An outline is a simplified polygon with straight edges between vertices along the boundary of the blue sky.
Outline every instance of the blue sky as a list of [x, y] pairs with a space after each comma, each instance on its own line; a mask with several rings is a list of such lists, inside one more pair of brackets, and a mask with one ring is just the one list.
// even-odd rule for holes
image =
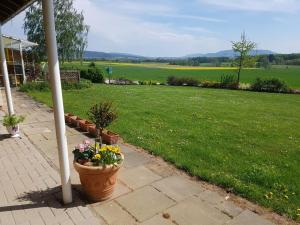
[[[294, 0], [150, 0], [74, 0], [74, 4], [77, 9], [83, 10], [87, 24], [91, 25], [88, 50], [111, 52], [123, 52], [149, 56], [181, 56], [196, 53], [207, 53], [231, 48], [231, 40], [238, 40], [243, 29], [249, 38], [257, 43], [259, 49], [268, 49], [280, 53], [300, 52], [300, 31], [299, 27], [300, 21], [300, 0]], [[3, 27], [3, 33], [18, 36], [24, 37], [22, 26], [24, 17], [24, 12]]]

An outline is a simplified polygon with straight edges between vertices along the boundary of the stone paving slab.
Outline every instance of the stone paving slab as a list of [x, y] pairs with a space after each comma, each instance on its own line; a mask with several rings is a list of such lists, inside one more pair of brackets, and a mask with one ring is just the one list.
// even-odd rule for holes
[[121, 171], [119, 175], [119, 179], [125, 183], [126, 185], [132, 189], [135, 189], [152, 183], [157, 180], [159, 180], [162, 178], [150, 170], [143, 166], [138, 166], [140, 167], [136, 167], [129, 169]]
[[248, 210], [243, 211], [240, 215], [236, 217], [231, 221], [230, 221], [226, 224], [231, 225], [270, 225], [274, 224], [269, 221], [264, 219], [263, 219], [256, 214]]
[[[210, 190], [200, 182], [194, 181], [167, 163], [127, 144], [119, 144], [125, 156], [125, 161], [120, 171], [118, 181], [112, 198], [103, 202], [87, 204], [84, 195], [77, 195], [77, 191], [81, 191], [79, 177], [72, 164], [73, 157], [72, 152], [73, 147], [89, 137], [74, 128], [66, 126], [66, 132], [68, 143], [72, 183], [75, 190], [75, 204], [71, 207], [66, 208], [59, 202], [60, 189], [56, 187], [60, 184], [58, 172], [59, 167], [53, 115], [52, 110], [44, 105], [36, 102], [24, 94], [14, 91], [13, 96], [16, 112], [20, 114], [26, 115], [26, 121], [22, 126], [23, 138], [18, 141], [11, 139], [0, 140], [0, 224], [16, 224], [16, 221], [26, 224], [81, 224], [136, 225], [194, 225], [215, 225], [219, 224], [226, 225], [270, 225], [275, 224], [260, 216], [241, 207], [214, 191]], [[15, 200], [24, 194], [24, 190], [35, 193], [32, 197], [23, 198], [21, 202]], [[21, 209], [9, 208], [1, 210], [3, 206], [12, 206], [21, 205]], [[37, 204], [37, 207], [24, 207], [24, 204], [33, 204]], [[28, 158], [25, 152], [30, 151], [34, 156]], [[25, 147], [26, 151], [19, 151]], [[0, 134], [4, 132], [2, 128]]]
[[124, 196], [122, 196], [116, 199], [117, 202], [132, 215], [140, 222], [147, 220], [159, 213], [175, 204], [175, 202], [154, 188], [149, 186], [148, 186], [138, 189]]
[[230, 220], [231, 218], [225, 214], [215, 208], [204, 202], [203, 202], [195, 197], [191, 197], [191, 198], [179, 203], [166, 211], [170, 216], [171, 219], [176, 221], [178, 224], [185, 225], [220, 225], [224, 224]]
[[171, 220], [163, 218], [163, 216], [159, 214], [160, 215], [157, 215], [146, 221], [142, 223], [139, 224], [141, 225], [172, 225], [176, 224], [171, 221]]
[[95, 206], [94, 208], [99, 215], [101, 215], [105, 220], [108, 224], [115, 225], [135, 225], [138, 223], [136, 219], [123, 209], [117, 202], [113, 201], [109, 201], [109, 202]]
[[190, 196], [195, 195], [199, 193], [204, 191], [204, 189], [199, 185], [195, 182], [189, 180], [181, 176], [176, 175], [178, 176], [171, 176], [164, 179], [156, 182], [151, 185], [155, 187], [155, 188], [168, 196], [178, 202], [183, 200]]

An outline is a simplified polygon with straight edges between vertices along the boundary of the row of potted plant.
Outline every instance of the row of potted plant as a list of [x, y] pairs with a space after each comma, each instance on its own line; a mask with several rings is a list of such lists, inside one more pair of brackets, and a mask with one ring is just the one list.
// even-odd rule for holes
[[[74, 115], [70, 113], [66, 113], [65, 115], [65, 119], [66, 123], [79, 129], [84, 132], [88, 132], [91, 136], [96, 137], [97, 135], [97, 130], [96, 125], [88, 120], [84, 119], [82, 119], [78, 116]], [[103, 130], [101, 137], [104, 143], [111, 144], [115, 144], [117, 143], [119, 139], [119, 135], [116, 133], [112, 132], [108, 130]]]
[[112, 195], [117, 179], [117, 174], [124, 160], [124, 156], [121, 152], [120, 146], [114, 145], [106, 145], [102, 143], [103, 140], [112, 143], [117, 143], [115, 137], [107, 139], [105, 138], [109, 137], [109, 133], [104, 133], [103, 130], [117, 118], [117, 114], [111, 102], [104, 101], [91, 107], [88, 113], [89, 118], [91, 122], [82, 119], [76, 116], [68, 114], [66, 116], [66, 122], [80, 128], [85, 131], [91, 132], [95, 137], [95, 143], [93, 146], [88, 139], [74, 148], [73, 152], [74, 156], [74, 167], [79, 174], [79, 175], [83, 190], [88, 197], [90, 199], [94, 201], [101, 201], [107, 199]]

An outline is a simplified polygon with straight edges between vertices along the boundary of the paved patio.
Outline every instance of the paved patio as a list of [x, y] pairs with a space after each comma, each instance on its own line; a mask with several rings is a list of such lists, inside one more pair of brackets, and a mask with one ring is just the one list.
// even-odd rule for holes
[[[51, 109], [42, 104], [36, 102], [26, 95], [18, 92], [13, 92], [14, 103], [16, 112], [26, 116], [26, 121], [21, 127], [23, 135], [21, 139], [14, 139], [8, 138], [4, 128], [0, 125], [0, 180], [1, 184], [0, 191], [0, 223], [4, 225], [13, 224], [75, 224], [142, 225], [257, 225], [269, 225], [276, 224], [265, 217], [271, 214], [259, 215], [251, 211], [247, 204], [236, 204], [233, 200], [234, 196], [221, 191], [214, 190], [205, 183], [196, 181], [162, 160], [152, 156], [143, 151], [126, 144], [120, 144], [125, 156], [124, 165], [120, 172], [117, 186], [112, 199], [99, 203], [88, 203], [80, 191], [80, 185], [78, 175], [70, 164], [75, 202], [67, 207], [60, 204], [58, 164], [58, 160], [54, 128], [53, 114]], [[74, 159], [71, 152], [75, 145], [88, 137], [73, 128], [67, 127], [67, 131], [70, 160]], [[293, 224], [278, 218], [278, 224]]]

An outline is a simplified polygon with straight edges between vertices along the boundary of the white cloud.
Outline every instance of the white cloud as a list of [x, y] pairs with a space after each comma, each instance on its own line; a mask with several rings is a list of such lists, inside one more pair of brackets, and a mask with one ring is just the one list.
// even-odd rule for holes
[[237, 10], [258, 11], [280, 12], [295, 12], [300, 10], [300, 4], [299, 0], [198, 0], [198, 2], [203, 3], [221, 7], [225, 9]]
[[166, 17], [170, 17], [182, 19], [188, 19], [204, 21], [208, 22], [212, 22], [221, 23], [226, 22], [225, 20], [216, 18], [206, 17], [200, 16], [186, 15], [182, 14], [184, 15], [168, 14], [163, 14], [165, 15], [161, 15], [159, 16]]
[[84, 12], [86, 23], [91, 26], [89, 44], [88, 49], [92, 50], [118, 52], [127, 52], [149, 56], [180, 56], [194, 52], [203, 52], [217, 50], [225, 46], [223, 42], [214, 37], [209, 36], [192, 34], [180, 28], [174, 28], [169, 24], [154, 22], [150, 22], [143, 20], [139, 17], [126, 14], [116, 8], [109, 10], [106, 5], [99, 5], [90, 0], [82, 1], [76, 0], [76, 7], [79, 9], [84, 9]]

